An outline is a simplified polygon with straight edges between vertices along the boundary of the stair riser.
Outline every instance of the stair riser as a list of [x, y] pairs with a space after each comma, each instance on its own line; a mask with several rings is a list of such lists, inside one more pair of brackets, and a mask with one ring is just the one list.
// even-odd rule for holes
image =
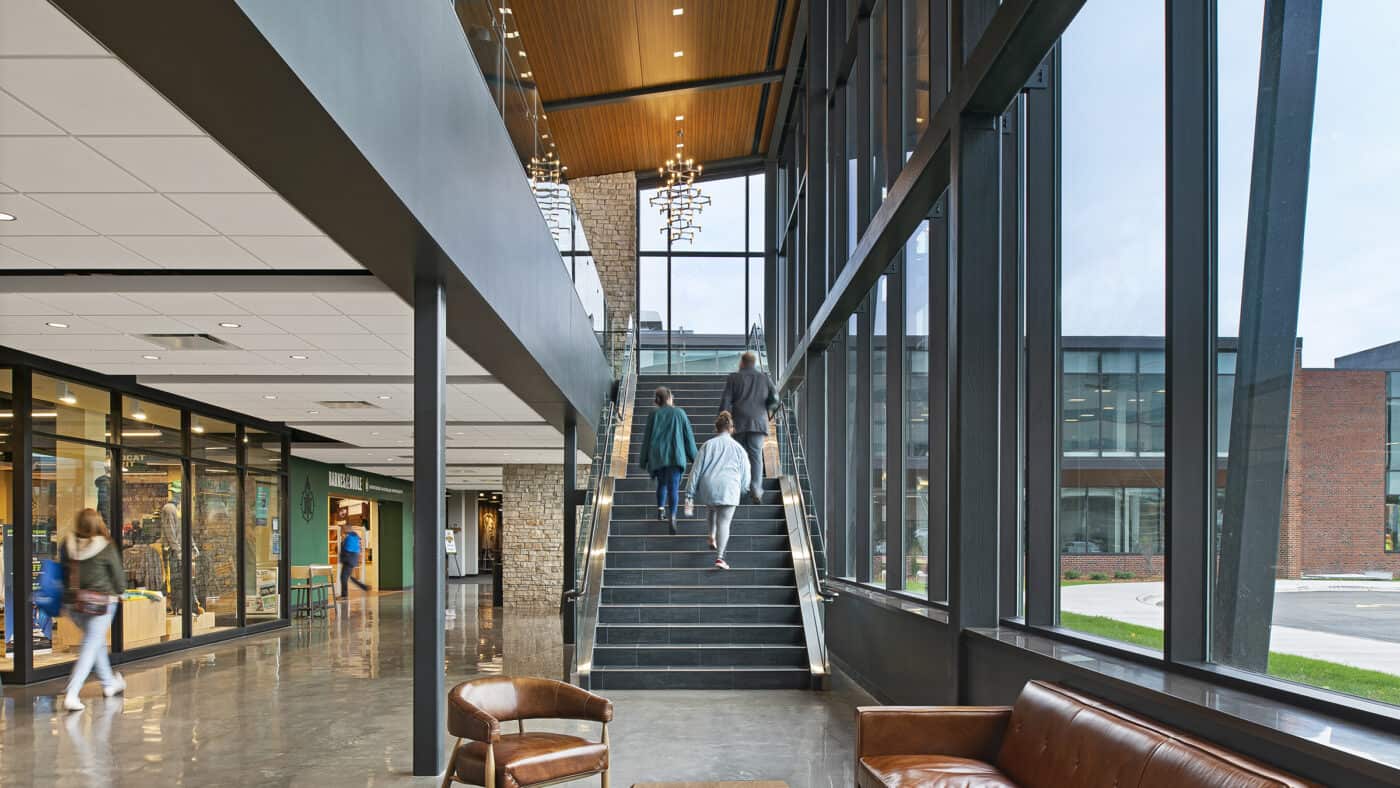
[[795, 581], [793, 570], [769, 569], [733, 569], [728, 571], [713, 569], [606, 569], [604, 575], [604, 585], [609, 587], [635, 585], [698, 586], [736, 586], [751, 585], [780, 586], [793, 585]]
[[[649, 493], [652, 497], [645, 501], [654, 505], [655, 501], [654, 497], [656, 488], [656, 481], [648, 476], [641, 476], [630, 478], [621, 478], [616, 481], [616, 494], [640, 492]], [[762, 480], [761, 486], [764, 491], [780, 491], [781, 483], [779, 479], [771, 477], [767, 477]]]
[[[737, 507], [735, 519], [740, 520], [783, 519], [785, 509], [780, 505], [764, 505], [743, 504]], [[657, 508], [654, 503], [643, 505], [614, 505], [612, 512], [612, 521], [631, 520], [657, 520]], [[687, 518], [682, 510], [678, 510], [677, 517], [678, 521], [704, 522], [706, 518], [701, 509], [697, 508], [695, 515]]]
[[805, 671], [791, 670], [723, 672], [717, 671], [656, 670], [610, 671], [600, 669], [592, 674], [590, 686], [596, 690], [725, 690], [748, 689], [811, 689], [811, 677]]
[[[706, 550], [701, 552], [608, 552], [605, 566], [609, 569], [712, 569], [715, 559], [715, 553]], [[730, 550], [726, 552], [726, 561], [733, 567], [740, 569], [783, 569], [791, 567], [791, 553], [774, 551], [741, 553]]]
[[[625, 536], [613, 535], [608, 540], [609, 553], [616, 551], [702, 551], [710, 550], [707, 536]], [[786, 535], [780, 534], [761, 536], [732, 534], [726, 549], [737, 552], [752, 551], [781, 551], [790, 549]]]
[[[610, 537], [651, 536], [665, 536], [670, 534], [669, 524], [654, 520], [614, 520], [610, 524]], [[731, 522], [731, 539], [743, 535], [774, 536], [786, 534], [786, 524], [778, 520], [751, 520]], [[681, 537], [703, 537], [708, 535], [709, 529], [708, 524], [701, 520], [678, 520], [677, 526]]]
[[621, 624], [598, 626], [596, 644], [612, 646], [692, 646], [754, 645], [759, 646], [803, 646], [801, 626], [708, 626], [667, 625], [637, 626]]
[[[637, 491], [615, 492], [614, 506], [627, 506], [638, 505], [656, 507], [655, 489], [648, 491]], [[765, 490], [761, 497], [761, 505], [781, 506], [782, 502], [781, 492], [777, 490], [769, 491]], [[697, 503], [695, 507], [697, 515], [702, 515], [706, 513], [706, 507], [702, 504]], [[747, 491], [743, 491], [741, 499], [744, 505], [751, 505]], [[681, 493], [684, 495], [684, 486]]]
[[753, 666], [776, 667], [802, 667], [808, 664], [805, 647], [737, 648], [701, 646], [690, 648], [649, 648], [645, 646], [605, 646], [600, 643], [594, 652], [594, 666], [646, 667], [748, 667]]
[[759, 587], [755, 586], [713, 587], [690, 587], [608, 586], [604, 584], [601, 601], [603, 605], [649, 604], [696, 605], [795, 605], [798, 601], [796, 590], [790, 587]]
[[801, 625], [800, 609], [795, 606], [707, 606], [703, 605], [647, 607], [641, 606], [617, 606], [605, 605], [600, 607], [599, 622], [606, 624], [764, 624]]

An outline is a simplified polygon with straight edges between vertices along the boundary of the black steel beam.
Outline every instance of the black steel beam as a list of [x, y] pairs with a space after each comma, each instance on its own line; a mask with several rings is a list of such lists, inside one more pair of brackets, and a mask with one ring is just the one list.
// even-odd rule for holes
[[[575, 616], [576, 600], [567, 593], [576, 587], [576, 555], [578, 503], [577, 496], [577, 430], [574, 424], [566, 422], [564, 431], [562, 503], [563, 507], [563, 579], [561, 593], [561, 614], [564, 644], [571, 645], [575, 643]], [[596, 462], [609, 462], [611, 458], [596, 458]]]
[[[786, 128], [797, 84], [798, 75], [802, 70], [803, 52], [806, 47], [808, 31], [806, 15], [799, 11], [797, 21], [788, 49], [779, 98], [771, 140], [781, 140]], [[771, 143], [765, 157], [769, 160], [775, 161], [779, 146]]]
[[999, 533], [1000, 553], [1000, 616], [1017, 617], [1023, 572], [1023, 490], [1025, 458], [1023, 442], [1023, 380], [1022, 369], [1024, 354], [1021, 298], [1024, 273], [1024, 249], [1021, 229], [1024, 212], [1022, 173], [1024, 162], [1022, 154], [1022, 98], [1018, 99], [1000, 119], [1001, 173], [1001, 252], [1002, 350], [1000, 359], [1002, 380], [1001, 493]]
[[930, 306], [929, 387], [929, 474], [928, 581], [929, 601], [939, 602], [948, 600], [949, 529], [950, 385], [950, 344], [952, 339], [951, 276], [949, 253], [949, 212], [947, 206], [949, 196], [946, 190], [934, 204], [929, 218], [929, 302]]
[[1046, 88], [1027, 91], [1025, 102], [1025, 313], [1026, 348], [1025, 421], [1026, 460], [1025, 469], [1026, 532], [1024, 620], [1029, 624], [1049, 627], [1057, 623], [1059, 600], [1058, 566], [1059, 562], [1058, 523], [1062, 435], [1061, 358], [1060, 282], [1060, 126], [1059, 49], [1057, 45], [1045, 60]]
[[999, 114], [966, 114], [953, 139], [953, 170], [950, 188], [955, 329], [951, 339], [953, 376], [951, 412], [949, 613], [951, 625], [958, 629], [995, 626], [999, 619], [997, 597], [998, 553], [997, 528], [1000, 504], [1000, 370], [1001, 336], [1000, 245], [1000, 151]]
[[446, 397], [446, 297], [435, 259], [420, 259], [415, 284], [414, 317], [414, 554], [412, 731], [413, 773], [418, 776], [438, 775], [443, 765], [443, 732], [445, 721], [444, 665], [445, 653], [445, 568], [444, 563], [445, 479], [444, 469]]
[[757, 72], [721, 77], [673, 82], [605, 93], [580, 96], [541, 102], [542, 109], [546, 112], [558, 112], [652, 98], [657, 96], [742, 87], [777, 82], [784, 78], [784, 71], [765, 70]]
[[1166, 533], [1165, 617], [1166, 623], [1165, 655], [1169, 660], [1199, 662], [1207, 660], [1208, 556], [1215, 509], [1216, 351], [1217, 320], [1216, 297], [1216, 79], [1215, 0], [1171, 0], [1166, 7], [1166, 302], [1165, 496], [1170, 519]]
[[1321, 0], [1269, 0], [1265, 7], [1249, 209], [1248, 213], [1237, 366], [1232, 413], [1223, 526], [1216, 563], [1219, 575], [1214, 595], [1212, 655], [1216, 661], [1260, 672], [1267, 670], [1288, 443], [1288, 427], [1293, 379], [1321, 17]]

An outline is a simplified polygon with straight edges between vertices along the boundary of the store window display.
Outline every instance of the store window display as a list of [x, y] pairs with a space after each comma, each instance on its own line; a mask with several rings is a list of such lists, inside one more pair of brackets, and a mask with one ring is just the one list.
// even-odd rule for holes
[[12, 387], [12, 371], [0, 368], [0, 605], [4, 610], [3, 623], [4, 629], [0, 636], [0, 671], [14, 671], [13, 653], [15, 628], [13, 624], [14, 611], [9, 602], [13, 599], [12, 580], [14, 575], [13, 566], [13, 545], [15, 524], [12, 499], [13, 495], [14, 463], [10, 445], [10, 440], [14, 425]]
[[237, 470], [230, 468], [192, 462], [190, 470], [193, 490], [191, 528], [193, 546], [189, 604], [192, 612], [192, 634], [196, 636], [219, 630], [234, 628], [238, 625], [237, 518], [241, 506]]
[[280, 476], [254, 473], [250, 471], [245, 478], [244, 504], [246, 508], [244, 518], [244, 562], [245, 616], [247, 621], [274, 619], [280, 616], [279, 574], [282, 540], [281, 525], [282, 497]]
[[183, 638], [182, 610], [185, 597], [183, 563], [184, 514], [183, 499], [185, 488], [183, 461], [174, 457], [128, 450], [122, 456], [122, 493], [119, 543], [131, 593], [128, 597], [141, 596], [123, 605], [123, 648], [130, 649]]
[[36, 374], [32, 378], [32, 417], [34, 431], [98, 443], [111, 442], [111, 394], [107, 391], [64, 379]]

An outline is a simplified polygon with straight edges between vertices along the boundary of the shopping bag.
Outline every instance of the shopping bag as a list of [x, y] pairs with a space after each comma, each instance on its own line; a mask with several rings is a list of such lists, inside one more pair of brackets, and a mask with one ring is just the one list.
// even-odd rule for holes
[[53, 618], [59, 616], [62, 608], [65, 589], [64, 574], [64, 569], [61, 563], [51, 560], [42, 560], [38, 580], [38, 587], [34, 594], [34, 602], [37, 608]]

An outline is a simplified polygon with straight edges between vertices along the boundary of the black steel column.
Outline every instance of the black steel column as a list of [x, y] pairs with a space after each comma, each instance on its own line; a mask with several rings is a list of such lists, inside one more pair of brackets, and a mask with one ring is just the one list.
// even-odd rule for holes
[[856, 243], [864, 232], [874, 211], [872, 196], [872, 169], [871, 165], [873, 146], [871, 136], [870, 119], [875, 111], [871, 93], [871, 85], [873, 69], [873, 55], [871, 51], [870, 18], [863, 15], [856, 22], [857, 53], [852, 82], [848, 87], [855, 89], [856, 97], [855, 119], [858, 128], [845, 130], [847, 135], [854, 133], [856, 141], [856, 184], [847, 184], [848, 189], [854, 186], [857, 209], [856, 218]]
[[1285, 475], [1297, 326], [1322, 0], [1268, 0], [1265, 11], [1243, 280], [1239, 345], [1232, 415], [1223, 529], [1217, 559], [1219, 580], [1214, 598], [1212, 656], [1219, 662], [1262, 672], [1267, 668]]
[[948, 600], [949, 534], [950, 380], [951, 341], [953, 336], [951, 302], [952, 295], [949, 250], [949, 194], [946, 190], [934, 204], [929, 221], [929, 297], [930, 301], [929, 384], [929, 461], [928, 585], [930, 602]]
[[[768, 368], [781, 373], [786, 362], [778, 353], [778, 335], [783, 326], [778, 319], [778, 304], [782, 301], [778, 286], [779, 279], [777, 269], [778, 232], [785, 217], [778, 217], [778, 208], [779, 170], [777, 160], [770, 159], [765, 166], [764, 244], [763, 248], [764, 270], [764, 308], [763, 325]], [[640, 358], [640, 345], [638, 345], [638, 355]]]
[[1166, 510], [1171, 517], [1166, 530], [1165, 657], [1170, 660], [1199, 662], [1207, 660], [1208, 544], [1214, 526], [1216, 397], [1216, 245], [1215, 88], [1215, 0], [1171, 0], [1166, 7], [1166, 368], [1165, 435]]
[[413, 773], [418, 776], [436, 775], [442, 770], [445, 715], [444, 663], [445, 653], [444, 619], [445, 587], [444, 549], [445, 495], [445, 294], [443, 285], [431, 261], [419, 261], [414, 290], [414, 510], [413, 729]]
[[1030, 625], [1049, 626], [1056, 624], [1059, 605], [1059, 556], [1058, 523], [1062, 450], [1060, 323], [1060, 250], [1058, 238], [1060, 209], [1058, 132], [1060, 125], [1058, 78], [1059, 44], [1044, 61], [1042, 86], [1028, 90], [1025, 100], [1025, 331], [1026, 335], [1025, 434], [1026, 449], [1025, 484], [1026, 551], [1024, 620]]
[[846, 469], [854, 475], [855, 485], [853, 489], [855, 520], [854, 570], [857, 581], [868, 583], [872, 578], [872, 467], [873, 421], [872, 417], [873, 299], [876, 294], [873, 290], [857, 314], [857, 395], [855, 411], [856, 424], [851, 425], [851, 439], [855, 441], [856, 467]]
[[1021, 226], [1023, 214], [1021, 122], [1024, 113], [1020, 109], [1023, 98], [1019, 98], [1000, 119], [1002, 232], [1001, 253], [1002, 343], [1001, 364], [1002, 385], [1001, 488], [1001, 516], [999, 526], [1000, 560], [1000, 616], [1009, 618], [1018, 616], [1023, 566], [1023, 477], [1024, 461], [1023, 432], [1022, 365], [1024, 356], [1021, 299], [1021, 284], [1024, 274]]
[[957, 629], [994, 626], [998, 620], [997, 588], [1000, 461], [1000, 243], [1000, 149], [999, 116], [990, 114], [964, 114], [952, 141], [950, 199], [953, 231], [951, 257], [955, 266], [955, 324], [951, 421], [951, 442], [949, 607], [950, 623]]
[[[563, 624], [563, 643], [571, 644], [575, 643], [575, 622], [574, 611], [576, 603], [568, 592], [572, 591], [576, 584], [577, 500], [577, 427], [573, 417], [566, 417], [563, 433], [563, 572], [561, 616]], [[606, 458], [594, 457], [593, 462], [606, 462]]]
[[887, 276], [887, 313], [885, 351], [886, 394], [885, 401], [886, 423], [885, 481], [886, 491], [885, 529], [886, 545], [886, 588], [898, 591], [904, 587], [904, 565], [907, 547], [904, 538], [906, 466], [907, 462], [904, 436], [905, 406], [904, 394], [905, 270], [902, 248]]
[[801, 246], [806, 252], [804, 271], [806, 279], [806, 308], [801, 311], [799, 336], [803, 336], [823, 302], [827, 291], [827, 223], [829, 194], [826, 163], [828, 142], [826, 77], [828, 58], [827, 27], [827, 0], [809, 0], [803, 4], [808, 17], [807, 63], [805, 84], [806, 90], [807, 133], [805, 150], [806, 160], [805, 238]]
[[11, 585], [5, 602], [14, 605], [11, 621], [15, 629], [14, 637], [13, 666], [21, 684], [34, 678], [32, 662], [33, 644], [33, 569], [33, 464], [32, 373], [31, 369], [16, 367], [12, 378], [14, 427], [10, 438], [13, 472], [13, 515], [15, 544], [5, 548], [13, 551]]

